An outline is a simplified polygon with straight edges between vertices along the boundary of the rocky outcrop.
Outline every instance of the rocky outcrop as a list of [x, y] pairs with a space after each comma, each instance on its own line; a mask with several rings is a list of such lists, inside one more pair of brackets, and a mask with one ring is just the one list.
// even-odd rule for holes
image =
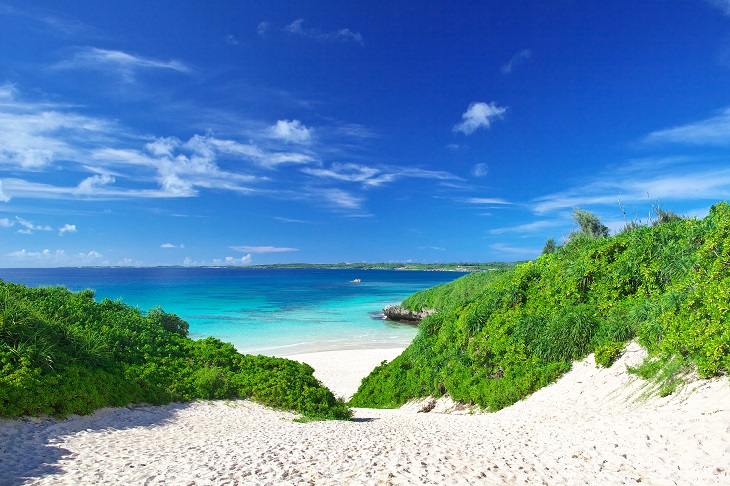
[[412, 324], [417, 324], [424, 318], [435, 313], [436, 311], [432, 309], [422, 309], [417, 311], [413, 311], [396, 305], [389, 305], [384, 308], [382, 312], [388, 320]]

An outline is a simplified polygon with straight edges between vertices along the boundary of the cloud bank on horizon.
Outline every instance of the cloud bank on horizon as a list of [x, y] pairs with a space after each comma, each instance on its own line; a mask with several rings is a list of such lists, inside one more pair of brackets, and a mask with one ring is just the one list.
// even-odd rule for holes
[[531, 10], [508, 5], [496, 9], [461, 1], [424, 12], [392, 6], [381, 12], [368, 4], [321, 4], [288, 9], [267, 5], [187, 5], [162, 25], [139, 21], [165, 15], [174, 4], [168, 1], [87, 8], [90, 1], [64, 5], [42, 0], [31, 3], [0, 3], [3, 69], [0, 73], [0, 267], [87, 265], [242, 265], [281, 262], [521, 260], [536, 257], [549, 237], [560, 240], [572, 230], [571, 212], [575, 206], [595, 212], [615, 231], [624, 224], [619, 204], [645, 221], [656, 204], [680, 214], [702, 217], [712, 203], [730, 198], [730, 102], [726, 87], [730, 64], [723, 60], [730, 31], [730, 3], [725, 0], [663, 4], [621, 1], [598, 5], [553, 5]]

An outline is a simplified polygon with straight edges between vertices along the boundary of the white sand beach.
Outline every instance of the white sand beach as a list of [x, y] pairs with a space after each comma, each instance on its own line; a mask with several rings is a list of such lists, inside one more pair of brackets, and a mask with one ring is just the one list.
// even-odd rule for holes
[[[563, 485], [632, 484], [683, 485], [730, 484], [730, 386], [727, 378], [696, 382], [670, 398], [641, 399], [641, 382], [625, 372], [626, 364], [641, 359], [641, 349], [634, 345], [611, 369], [596, 369], [591, 356], [577, 365], [563, 379], [513, 406], [494, 414], [456, 414], [416, 413], [417, 405], [397, 410], [357, 409], [353, 422], [293, 423], [294, 414], [269, 409], [247, 401], [177, 404], [167, 406], [105, 409], [92, 415], [60, 421], [0, 421], [0, 484], [317, 484], [534, 484]], [[339, 395], [350, 396], [366, 373], [384, 359], [393, 359], [398, 350], [336, 351], [295, 356], [312, 364], [319, 378]]]

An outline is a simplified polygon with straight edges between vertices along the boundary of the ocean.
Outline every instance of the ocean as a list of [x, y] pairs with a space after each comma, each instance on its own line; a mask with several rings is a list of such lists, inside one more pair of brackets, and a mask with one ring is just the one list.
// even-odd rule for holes
[[54, 268], [50, 269], [0, 269], [0, 280], [32, 286], [63, 286], [74, 291], [93, 289], [98, 301], [106, 297], [145, 310], [158, 306], [189, 321], [191, 338], [212, 336], [234, 344], [239, 352], [280, 356], [324, 350], [398, 347], [407, 346], [417, 333], [415, 326], [385, 321], [380, 311], [384, 306], [398, 303], [414, 292], [452, 281], [464, 274], [457, 272], [331, 269], [181, 268]]

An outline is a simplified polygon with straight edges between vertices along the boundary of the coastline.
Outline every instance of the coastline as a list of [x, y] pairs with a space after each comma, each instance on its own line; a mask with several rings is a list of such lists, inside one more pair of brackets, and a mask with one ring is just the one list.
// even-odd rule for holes
[[[727, 456], [730, 446], [730, 385], [726, 378], [695, 382], [666, 398], [642, 398], [645, 384], [626, 372], [626, 365], [643, 358], [642, 350], [633, 344], [619, 361], [608, 369], [597, 369], [591, 356], [578, 363], [560, 380], [505, 410], [490, 414], [458, 415], [419, 413], [412, 406], [394, 410], [356, 409], [353, 421], [296, 423], [293, 413], [272, 410], [246, 400], [181, 403], [158, 407], [147, 406], [103, 409], [90, 416], [73, 416], [66, 420], [0, 420], [0, 484], [123, 484], [193, 483], [198, 484], [469, 484], [541, 483], [548, 484], [727, 484], [730, 480]], [[395, 354], [397, 349], [327, 351], [289, 356], [312, 364], [320, 380], [344, 394], [351, 390], [362, 369]]]

